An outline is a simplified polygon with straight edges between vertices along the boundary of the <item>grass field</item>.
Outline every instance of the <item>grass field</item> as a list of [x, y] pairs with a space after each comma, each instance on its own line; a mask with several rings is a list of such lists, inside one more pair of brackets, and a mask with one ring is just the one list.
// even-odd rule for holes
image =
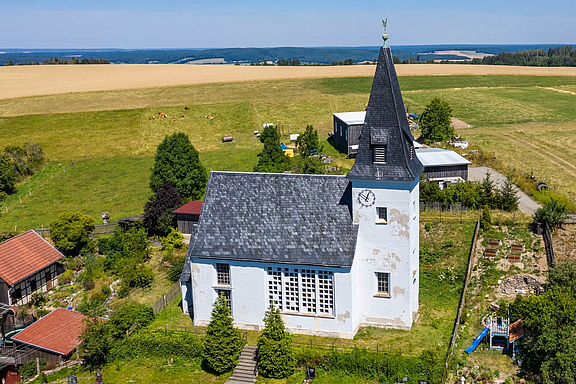
[[[19, 185], [17, 193], [0, 203], [0, 230], [21, 230], [48, 225], [61, 211], [77, 210], [92, 215], [99, 221], [102, 210], [110, 212], [113, 219], [142, 212], [142, 207], [150, 193], [147, 186], [156, 146], [168, 134], [180, 131], [188, 134], [208, 169], [250, 171], [262, 146], [252, 133], [265, 123], [273, 122], [281, 125], [285, 134], [302, 131], [307, 124], [312, 124], [324, 139], [332, 128], [332, 112], [361, 110], [367, 105], [372, 79], [368, 77], [310, 79], [251, 81], [129, 90], [76, 93], [0, 100], [0, 146], [22, 144], [27, 141], [39, 142], [51, 162], [45, 169]], [[413, 112], [420, 113], [432, 97], [441, 96], [450, 102], [456, 116], [474, 127], [458, 131], [468, 140], [495, 154], [506, 165], [534, 175], [574, 201], [576, 197], [576, 153], [573, 145], [576, 135], [576, 94], [576, 76], [554, 76], [449, 75], [445, 76], [400, 76], [405, 105]], [[334, 157], [336, 164], [346, 169], [354, 163], [340, 154], [324, 140], [324, 151]], [[162, 111], [175, 118], [148, 120]], [[234, 135], [233, 143], [221, 143], [222, 135]], [[213, 120], [205, 119], [206, 114], [214, 116]], [[182, 112], [187, 105], [191, 110]]]

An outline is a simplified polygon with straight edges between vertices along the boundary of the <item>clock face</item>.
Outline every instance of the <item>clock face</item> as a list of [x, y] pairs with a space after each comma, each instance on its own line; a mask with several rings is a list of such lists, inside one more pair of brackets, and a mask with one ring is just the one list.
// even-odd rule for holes
[[375, 194], [371, 191], [367, 189], [361, 191], [358, 196], [358, 200], [361, 205], [368, 207], [368, 206], [372, 206], [375, 202]]

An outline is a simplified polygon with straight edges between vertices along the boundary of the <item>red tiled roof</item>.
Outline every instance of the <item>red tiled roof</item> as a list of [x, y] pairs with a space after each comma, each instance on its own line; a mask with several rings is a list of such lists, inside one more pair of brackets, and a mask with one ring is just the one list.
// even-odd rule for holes
[[48, 266], [61, 259], [63, 255], [53, 247], [34, 231], [31, 230], [0, 243], [0, 278], [10, 285], [13, 285], [26, 277]]
[[175, 213], [194, 214], [199, 215], [201, 211], [202, 205], [202, 201], [191, 201], [173, 211]]
[[509, 342], [511, 343], [523, 336], [523, 332], [524, 328], [523, 324], [522, 319], [520, 319], [510, 325], [509, 338]]
[[68, 355], [74, 350], [80, 341], [79, 338], [84, 326], [83, 319], [87, 317], [82, 313], [61, 308], [57, 308], [16, 335], [11, 338], [14, 340], [32, 346], [37, 347], [62, 355]]

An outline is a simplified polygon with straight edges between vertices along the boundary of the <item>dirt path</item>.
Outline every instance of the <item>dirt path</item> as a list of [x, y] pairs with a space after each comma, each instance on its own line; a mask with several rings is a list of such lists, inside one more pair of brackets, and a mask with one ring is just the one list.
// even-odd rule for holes
[[[473, 167], [469, 168], [469, 180], [474, 181], [481, 181], [485, 176], [486, 172], [490, 172], [492, 179], [497, 183], [503, 183], [507, 177], [491, 168], [482, 166], [483, 167]], [[516, 187], [515, 187], [518, 193], [519, 199], [519, 210], [529, 215], [533, 215], [536, 210], [542, 206], [533, 200], [525, 193]]]
[[[548, 161], [556, 165], [560, 168], [563, 168], [568, 173], [572, 176], [576, 178], [576, 165], [573, 164], [565, 160], [553, 153], [540, 146], [538, 146], [528, 141], [522, 141], [522, 143], [534, 149], [536, 151], [529, 151], [539, 156], [544, 158]], [[502, 133], [500, 134], [516, 145], [518, 144], [518, 138], [510, 134]], [[567, 169], [565, 167], [569, 168]]]

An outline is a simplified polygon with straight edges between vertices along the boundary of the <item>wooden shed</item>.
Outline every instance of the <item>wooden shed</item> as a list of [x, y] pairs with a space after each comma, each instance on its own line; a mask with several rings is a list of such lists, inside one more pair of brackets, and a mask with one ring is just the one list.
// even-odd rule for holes
[[198, 223], [202, 207], [202, 201], [191, 201], [174, 210], [174, 214], [176, 214], [178, 229], [181, 233], [189, 235], [193, 233], [195, 227]]
[[366, 114], [365, 110], [356, 112], [351, 112], [333, 113], [334, 129], [333, 140], [340, 150], [345, 152], [348, 156], [357, 154], [360, 137]]

